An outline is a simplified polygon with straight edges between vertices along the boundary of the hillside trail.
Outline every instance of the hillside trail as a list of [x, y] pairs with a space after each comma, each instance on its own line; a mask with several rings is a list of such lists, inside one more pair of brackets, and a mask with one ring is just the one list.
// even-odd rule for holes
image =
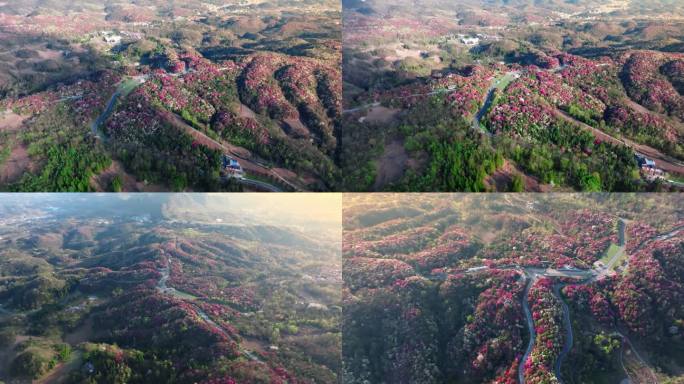
[[247, 357], [247, 359], [261, 363], [265, 363], [256, 354], [251, 351], [246, 349], [228, 332], [220, 325], [210, 318], [211, 317], [195, 303], [184, 298], [180, 292], [168, 286], [168, 281], [170, 277], [170, 266], [172, 259], [171, 255], [167, 255], [162, 250], [162, 255], [166, 262], [165, 266], [157, 271], [163, 276], [159, 280], [156, 287], [159, 292], [165, 294], [177, 297], [180, 296], [186, 303], [190, 304], [199, 317], [207, 324], [224, 336], [236, 343], [241, 354]]

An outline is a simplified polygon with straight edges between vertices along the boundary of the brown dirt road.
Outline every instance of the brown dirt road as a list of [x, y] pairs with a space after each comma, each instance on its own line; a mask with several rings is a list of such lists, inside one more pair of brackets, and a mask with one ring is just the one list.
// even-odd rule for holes
[[631, 148], [636, 152], [654, 160], [657, 167], [662, 169], [667, 172], [684, 175], [684, 163], [664, 154], [656, 149], [645, 145], [636, 143], [628, 139], [623, 139], [614, 137], [604, 132], [589, 125], [579, 121], [560, 110], [556, 110], [558, 116], [565, 120], [578, 125], [583, 128], [591, 131], [597, 139], [608, 142], [613, 144], [627, 146]]
[[271, 169], [257, 163], [251, 160], [252, 155], [248, 150], [225, 143], [221, 143], [211, 138], [202, 132], [192, 127], [175, 114], [163, 111], [159, 113], [172, 124], [188, 133], [201, 145], [227, 153], [239, 159], [242, 167], [246, 172], [275, 179], [297, 191], [305, 190], [296, 181], [285, 178], [293, 175], [278, 170], [277, 168]]

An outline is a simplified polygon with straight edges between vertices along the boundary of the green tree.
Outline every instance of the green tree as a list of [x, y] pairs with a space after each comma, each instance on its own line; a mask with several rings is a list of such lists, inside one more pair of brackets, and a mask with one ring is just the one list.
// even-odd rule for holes
[[0, 333], [0, 348], [6, 347], [11, 345], [14, 343], [16, 336], [16, 332], [12, 329], [3, 329]]
[[510, 188], [511, 192], [523, 192], [524, 190], [524, 181], [522, 176], [523, 175], [517, 174], [513, 176], [513, 177]]
[[121, 192], [122, 190], [123, 182], [121, 176], [117, 174], [118, 175], [115, 175], [111, 182], [111, 186], [110, 188], [112, 192]]
[[69, 359], [71, 355], [72, 351], [70, 345], [65, 343], [58, 343], [54, 347], [58, 354], [59, 358], [61, 361], [65, 361]]
[[597, 192], [602, 190], [601, 185], [601, 180], [600, 176], [598, 172], [594, 172], [593, 174], [584, 175], [581, 179], [581, 187], [583, 191], [588, 192]]

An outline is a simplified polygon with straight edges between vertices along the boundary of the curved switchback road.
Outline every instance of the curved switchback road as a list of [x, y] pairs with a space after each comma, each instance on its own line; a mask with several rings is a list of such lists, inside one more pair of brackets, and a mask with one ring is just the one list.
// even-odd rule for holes
[[105, 109], [97, 118], [91, 125], [91, 130], [95, 137], [104, 141], [106, 141], [106, 135], [100, 132], [99, 127], [104, 123], [111, 113], [121, 93], [117, 89], [111, 97]]
[[[91, 130], [94, 136], [106, 143], [107, 136], [100, 130], [101, 125], [107, 120], [113, 111], [117, 101], [122, 94], [121, 85], [113, 94], [102, 112], [91, 125]], [[272, 184], [261, 181], [242, 178], [244, 179], [237, 179], [240, 184], [257, 188], [261, 190], [272, 192], [283, 192], [280, 188]], [[197, 135], [215, 145], [225, 152], [244, 161], [250, 161], [236, 155], [232, 150], [201, 132], [186, 124], [192, 130], [191, 135]], [[272, 171], [268, 173], [296, 191], [301, 190], [282, 177], [276, 172]], [[144, 75], [133, 78], [138, 82], [130, 91], [143, 84], [148, 80], [149, 76]], [[178, 117], [174, 113], [173, 117]]]
[[140, 75], [132, 77], [135, 82], [132, 86], [123, 84], [128, 80], [122, 80], [118, 85], [116, 90], [112, 95], [105, 108], [102, 112], [91, 125], [91, 130], [95, 137], [106, 141], [106, 136], [99, 129], [113, 111], [114, 107], [120, 96], [124, 93], [127, 95], [138, 87], [143, 84], [149, 79], [149, 75]]
[[502, 77], [495, 77], [487, 91], [482, 107], [478, 111], [473, 118], [472, 127], [475, 130], [486, 134], [490, 137], [494, 135], [482, 126], [481, 122], [482, 118], [486, 115], [494, 101], [496, 90], [505, 88], [511, 81], [520, 76], [520, 71], [510, 71], [505, 73]]
[[[574, 284], [584, 285], [589, 284], [607, 275], [622, 256], [625, 249], [624, 244], [604, 266], [588, 270], [570, 269], [558, 269], [531, 267], [516, 265], [495, 268], [501, 270], [517, 270], [526, 281], [522, 302], [522, 306], [530, 336], [526, 350], [519, 363], [518, 370], [518, 380], [520, 384], [525, 384], [524, 371], [524, 366], [534, 347], [536, 336], [534, 323], [528, 301], [530, 288], [539, 277], [560, 277], [573, 278], [579, 281]], [[555, 284], [553, 290], [554, 294], [559, 300], [562, 307], [564, 327], [566, 335], [562, 351], [556, 359], [554, 366], [554, 374], [559, 382], [563, 383], [561, 376], [561, 367], [565, 358], [571, 350], [574, 343], [574, 337], [570, 315], [569, 308], [562, 298], [560, 289], [567, 284]], [[647, 244], [654, 240], [662, 240], [670, 238], [684, 230], [684, 225], [674, 228], [669, 232], [645, 241], [642, 246]], [[637, 358], [643, 365], [647, 366], [645, 362], [633, 347], [631, 341], [623, 334], [616, 331], [635, 354]], [[473, 273], [490, 268], [485, 266], [467, 268], [466, 273]], [[625, 238], [626, 225], [620, 225], [620, 237]], [[650, 376], [655, 377], [654, 373], [649, 369]], [[432, 278], [440, 281], [444, 278]], [[625, 219], [618, 219], [624, 223]]]
[[529, 290], [534, 281], [534, 278], [526, 274], [522, 274], [527, 280], [522, 301], [522, 305], [528, 327], [530, 338], [525, 352], [519, 363], [518, 372], [518, 379], [519, 383], [524, 384], [524, 366], [534, 346], [534, 342], [536, 337], [533, 319], [529, 306], [528, 299]]
[[[589, 284], [608, 274], [623, 254], [625, 249], [624, 244], [603, 267], [599, 267], [589, 270], [573, 270], [567, 271], [533, 268], [528, 267], [522, 268], [517, 266], [513, 269], [521, 270], [529, 279], [526, 285], [522, 303], [530, 335], [530, 340], [526, 351], [518, 367], [518, 380], [520, 384], [524, 384], [524, 365], [534, 345], [535, 334], [534, 325], [528, 303], [528, 295], [529, 289], [538, 276], [559, 277], [570, 277], [583, 280], [574, 284], [583, 285]], [[554, 363], [554, 374], [559, 382], [563, 383], [560, 370], [565, 358], [572, 348], [574, 339], [569, 310], [560, 293], [560, 289], [567, 284], [556, 284], [553, 288], [554, 294], [561, 302], [566, 339], [562, 350]], [[635, 349], [628, 337], [616, 330], [614, 333], [622, 338], [623, 342], [627, 344], [637, 359], [648, 371], [654, 383], [658, 383], [655, 375]], [[674, 228], [669, 232], [644, 241], [640, 247], [645, 246], [655, 240], [663, 240], [671, 238], [684, 230], [684, 225]], [[620, 226], [621, 237], [625, 239], [626, 224]], [[629, 378], [629, 374], [623, 363], [623, 369]], [[624, 223], [625, 219], [619, 219]]]
[[560, 354], [557, 358], [554, 367], [554, 372], [558, 381], [562, 384], [563, 382], [561, 375], [561, 368], [563, 361], [572, 348], [573, 344], [573, 330], [568, 306], [562, 298], [560, 291], [561, 286], [562, 288], [566, 284], [556, 284], [553, 288], [554, 293], [561, 303], [563, 314], [563, 320], [566, 333], [566, 339]]

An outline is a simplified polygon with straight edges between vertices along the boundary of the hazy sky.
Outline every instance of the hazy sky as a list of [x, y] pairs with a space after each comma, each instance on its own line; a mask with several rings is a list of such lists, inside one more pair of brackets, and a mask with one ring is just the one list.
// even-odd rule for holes
[[279, 193], [273, 194], [257, 193], [217, 194], [205, 194], [209, 207], [220, 208], [216, 205], [222, 205], [224, 209], [235, 211], [253, 211], [276, 216], [316, 219], [331, 222], [341, 222], [342, 193]]
[[109, 216], [110, 215], [163, 214], [172, 217], [194, 219], [203, 218], [208, 219], [221, 218], [227, 221], [244, 220], [247, 224], [254, 219], [273, 224], [302, 224], [323, 223], [335, 225], [341, 223], [341, 215], [342, 193], [336, 193], [208, 193], [129, 193], [107, 194], [96, 193], [76, 194], [43, 193], [33, 194], [20, 194], [0, 194], [0, 212], [19, 214], [51, 207], [59, 208], [65, 214]]

